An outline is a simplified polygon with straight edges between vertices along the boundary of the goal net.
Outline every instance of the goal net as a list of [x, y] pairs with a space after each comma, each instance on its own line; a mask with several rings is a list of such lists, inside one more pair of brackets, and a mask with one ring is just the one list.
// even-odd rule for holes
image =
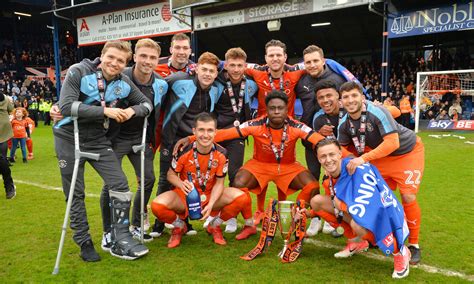
[[[444, 95], [459, 96], [474, 96], [474, 69], [468, 70], [457, 70], [443, 71], [421, 72], [417, 72], [416, 95], [415, 131], [418, 133], [420, 121], [434, 104], [437, 100], [442, 101]], [[469, 106], [465, 106], [466, 112], [470, 114], [471, 110], [471, 103]], [[459, 115], [460, 119], [463, 115], [461, 112]]]

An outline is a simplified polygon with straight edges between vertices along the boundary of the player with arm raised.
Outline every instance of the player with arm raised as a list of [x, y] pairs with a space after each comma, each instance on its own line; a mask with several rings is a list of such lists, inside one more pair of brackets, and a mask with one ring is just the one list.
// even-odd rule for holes
[[[298, 139], [305, 139], [314, 144], [324, 138], [304, 124], [297, 121], [288, 116], [288, 97], [282, 91], [273, 91], [265, 98], [267, 115], [258, 118], [247, 122], [237, 127], [217, 131], [216, 142], [242, 137], [253, 136], [254, 140], [254, 151], [253, 158], [244, 164], [235, 177], [234, 186], [246, 191], [250, 191], [258, 195], [272, 180], [285, 197], [297, 191], [301, 190], [297, 198], [308, 202], [312, 195], [319, 193], [318, 183], [308, 170], [296, 161], [295, 146]], [[246, 219], [244, 228], [240, 234], [236, 236], [237, 240], [244, 239], [257, 232], [251, 219]], [[189, 143], [189, 137], [177, 142], [177, 147]]]
[[[285, 93], [288, 99], [288, 115], [293, 117], [295, 112], [294, 108], [296, 99], [296, 95], [294, 89], [299, 79], [306, 73], [305, 70], [299, 70], [291, 72], [285, 72], [285, 63], [287, 59], [286, 46], [284, 43], [278, 40], [270, 40], [265, 46], [265, 60], [269, 70], [246, 69], [246, 74], [254, 79], [258, 86], [258, 91], [257, 95], [258, 101], [258, 116], [266, 115], [266, 108], [265, 99], [268, 94], [275, 90], [279, 90]], [[256, 224], [260, 222], [263, 215], [263, 210], [266, 193], [266, 188], [264, 188], [258, 196], [258, 200], [257, 205], [258, 209], [255, 215]], [[286, 197], [280, 195], [280, 199], [285, 199]]]

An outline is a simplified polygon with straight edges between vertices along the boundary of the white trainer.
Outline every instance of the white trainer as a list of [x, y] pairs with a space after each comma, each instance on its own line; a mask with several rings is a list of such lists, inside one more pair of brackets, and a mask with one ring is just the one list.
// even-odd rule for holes
[[[131, 226], [130, 231], [132, 234], [133, 238], [140, 241], [141, 237], [141, 228], [139, 227]], [[151, 242], [153, 239], [154, 238], [145, 231], [147, 230], [144, 230], [143, 239], [144, 242]]]
[[226, 224], [225, 233], [235, 233], [237, 229], [237, 220], [236, 218], [232, 218], [228, 220], [227, 220]]
[[320, 230], [321, 232], [322, 227], [321, 226], [321, 222], [320, 218], [315, 217], [313, 218], [312, 218], [309, 226], [307, 230], [306, 231], [306, 236], [311, 237], [317, 235]]
[[400, 251], [398, 254], [394, 255], [394, 270], [392, 276], [392, 278], [398, 279], [407, 277], [409, 274], [409, 272], [411, 253], [410, 251], [405, 245], [402, 250], [405, 251], [403, 255]]
[[170, 230], [174, 229], [175, 228], [173, 224], [165, 223], [164, 227], [165, 225], [165, 229], [166, 228]]

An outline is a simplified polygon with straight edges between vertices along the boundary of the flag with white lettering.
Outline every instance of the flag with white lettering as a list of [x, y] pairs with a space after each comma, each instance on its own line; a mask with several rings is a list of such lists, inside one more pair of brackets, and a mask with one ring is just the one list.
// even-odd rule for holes
[[384, 180], [376, 167], [368, 163], [366, 163], [358, 167], [353, 175], [349, 175], [346, 166], [351, 159], [347, 158], [342, 160], [342, 167], [340, 176], [334, 188], [337, 197], [346, 203], [348, 212], [352, 217], [356, 223], [370, 231], [374, 234], [375, 240], [379, 248], [387, 255], [393, 253], [394, 249], [394, 238], [400, 250], [408, 236], [408, 228], [404, 218], [404, 212], [401, 204], [394, 195]]

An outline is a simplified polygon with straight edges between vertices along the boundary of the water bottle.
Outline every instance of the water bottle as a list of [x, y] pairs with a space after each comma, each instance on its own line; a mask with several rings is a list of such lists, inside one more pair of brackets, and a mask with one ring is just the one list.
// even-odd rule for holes
[[189, 218], [192, 220], [197, 220], [202, 218], [201, 209], [201, 200], [200, 195], [198, 191], [195, 187], [193, 181], [192, 176], [190, 172], [187, 173], [188, 176], [188, 180], [193, 184], [193, 188], [191, 192], [190, 191], [186, 197], [186, 200], [188, 208]]

